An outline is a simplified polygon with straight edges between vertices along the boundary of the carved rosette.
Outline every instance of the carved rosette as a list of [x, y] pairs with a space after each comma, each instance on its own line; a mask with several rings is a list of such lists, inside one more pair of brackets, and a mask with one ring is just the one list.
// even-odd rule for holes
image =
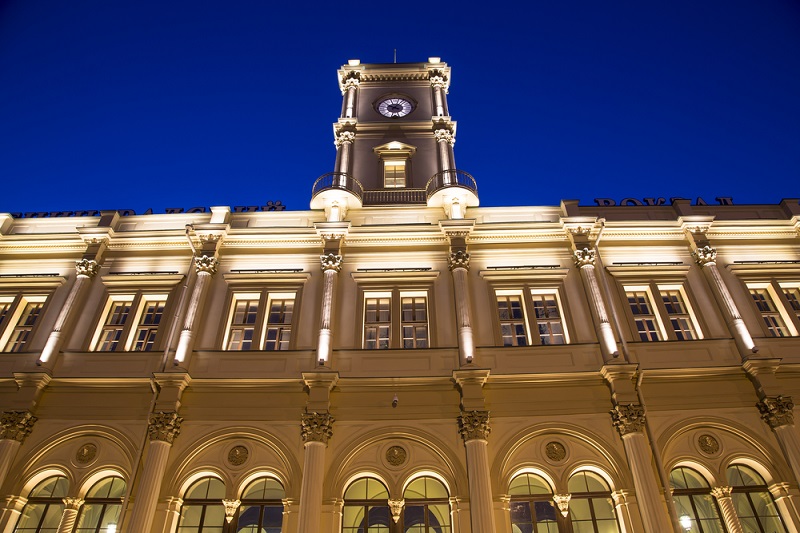
[[573, 258], [575, 262], [576, 268], [582, 268], [588, 266], [594, 266], [596, 258], [596, 251], [586, 248], [582, 249], [576, 250], [573, 254]]
[[705, 266], [711, 264], [715, 264], [716, 256], [716, 249], [710, 246], [704, 246], [704, 247], [695, 249], [692, 253], [698, 265]]
[[405, 503], [404, 499], [388, 499], [388, 504], [390, 508], [392, 514], [392, 518], [395, 523], [398, 523]]
[[554, 494], [553, 499], [556, 503], [561, 513], [564, 517], [568, 516], [569, 512], [569, 502], [571, 498], [571, 494]]
[[733, 488], [729, 486], [719, 486], [711, 489], [711, 493], [716, 499], [727, 498], [731, 497], [731, 495]]
[[161, 411], [150, 415], [148, 430], [148, 436], [150, 441], [158, 441], [165, 442], [172, 444], [180, 432], [180, 427], [183, 420], [176, 412], [165, 412]]
[[453, 134], [450, 130], [444, 129], [438, 129], [434, 131], [434, 135], [437, 142], [447, 142], [450, 146], [454, 146], [455, 142], [455, 138]]
[[320, 442], [327, 445], [329, 439], [332, 435], [332, 426], [335, 419], [330, 413], [321, 413], [313, 412], [311, 413], [303, 413], [301, 420], [301, 434], [303, 442]]
[[240, 500], [223, 499], [222, 502], [225, 508], [225, 516], [226, 522], [230, 523], [234, 517], [237, 510], [241, 504]]
[[64, 504], [65, 509], [78, 511], [85, 502], [83, 499], [71, 497], [66, 497], [61, 499]]
[[448, 257], [448, 262], [449, 270], [452, 271], [458, 268], [462, 268], [468, 270], [470, 265], [470, 254], [466, 252], [462, 251], [458, 251], [451, 253]]
[[489, 411], [482, 411], [474, 410], [472, 411], [463, 411], [458, 419], [459, 425], [459, 431], [465, 443], [475, 439], [487, 440], [491, 430], [489, 423]]
[[195, 269], [198, 274], [202, 273], [206, 273], [212, 275], [216, 273], [218, 265], [218, 260], [214, 257], [210, 257], [204, 254], [203, 256], [195, 258]]
[[76, 275], [81, 276], [92, 278], [98, 273], [99, 269], [99, 265], [96, 261], [87, 259], [82, 259], [75, 262]]
[[30, 411], [5, 411], [0, 418], [0, 439], [7, 440], [13, 440], [22, 443], [32, 430], [33, 426], [37, 419]]
[[767, 397], [762, 401], [756, 404], [763, 420], [773, 429], [783, 426], [794, 424], [793, 411], [794, 404], [791, 397], [778, 395], [774, 397]]
[[640, 404], [618, 404], [610, 412], [614, 426], [619, 432], [621, 437], [631, 433], [640, 432], [644, 432], [645, 418], [644, 407]]
[[354, 142], [355, 136], [355, 132], [351, 131], [344, 130], [336, 132], [334, 144], [338, 148], [345, 143], [350, 144]]
[[337, 272], [340, 272], [343, 259], [341, 255], [337, 255], [333, 253], [328, 253], [330, 254], [320, 256], [321, 266], [322, 272], [330, 270]]

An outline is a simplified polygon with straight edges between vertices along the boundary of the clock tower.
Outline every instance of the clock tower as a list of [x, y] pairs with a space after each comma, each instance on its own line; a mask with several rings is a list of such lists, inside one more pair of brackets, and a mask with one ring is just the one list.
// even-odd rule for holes
[[351, 60], [338, 71], [339, 84], [343, 97], [341, 112], [333, 127], [336, 158], [333, 172], [321, 176], [313, 185], [311, 209], [325, 209], [328, 221], [344, 221], [348, 209], [372, 206], [424, 205], [443, 208], [448, 218], [459, 219], [464, 217], [466, 208], [479, 205], [474, 177], [456, 168], [453, 149], [457, 123], [451, 119], [447, 103], [451, 69], [438, 58], [430, 58], [424, 63], [363, 64], [358, 60]]

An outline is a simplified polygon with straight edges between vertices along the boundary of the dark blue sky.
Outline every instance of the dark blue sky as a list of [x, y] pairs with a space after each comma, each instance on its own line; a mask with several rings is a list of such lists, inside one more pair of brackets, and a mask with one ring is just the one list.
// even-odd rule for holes
[[0, 212], [41, 210], [132, 209], [226, 205], [256, 205], [279, 199], [291, 209], [307, 209], [313, 180], [334, 168], [332, 126], [342, 105], [335, 70], [352, 57], [367, 62], [391, 62], [396, 47], [398, 62], [419, 62], [438, 55], [454, 69], [448, 103], [457, 122], [456, 165], [476, 176], [482, 205], [555, 205], [563, 198], [576, 198], [591, 206], [595, 197], [698, 197], [732, 196], [736, 203], [773, 203], [800, 193], [800, 3], [795, 0], [660, 0], [429, 3], [216, 1], [0, 0]]

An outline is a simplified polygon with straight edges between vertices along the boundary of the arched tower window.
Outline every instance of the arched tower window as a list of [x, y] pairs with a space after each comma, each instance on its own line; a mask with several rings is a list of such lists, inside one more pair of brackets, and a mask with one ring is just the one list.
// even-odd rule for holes
[[225, 524], [225, 509], [221, 500], [225, 497], [225, 485], [218, 479], [210, 476], [199, 479], [188, 488], [183, 497], [183, 504], [177, 533], [221, 533]]
[[353, 481], [345, 491], [344, 499], [342, 533], [388, 533], [392, 522], [391, 515], [388, 504], [389, 493], [384, 484], [376, 478], [365, 477]]
[[106, 533], [110, 526], [118, 524], [123, 500], [127, 486], [125, 481], [120, 476], [111, 476], [103, 479], [94, 484], [88, 492], [84, 503], [80, 509], [80, 513], [74, 533]]
[[69, 482], [65, 476], [54, 476], [46, 479], [35, 486], [28, 495], [28, 501], [22, 510], [20, 518], [13, 533], [56, 533], [62, 515], [64, 506], [62, 500], [67, 494]]
[[422, 476], [409, 483], [403, 494], [405, 502], [403, 513], [403, 533], [447, 533], [451, 532], [450, 521], [450, 514], [449, 495], [447, 489], [442, 482], [432, 476]]
[[748, 531], [764, 533], [785, 533], [786, 529], [780, 516], [772, 496], [768, 490], [765, 480], [753, 469], [747, 466], [739, 464], [733, 464], [726, 470], [728, 481], [733, 488], [731, 496], [738, 516], [744, 531]]
[[691, 527], [688, 531], [694, 533], [724, 533], [724, 529], [716, 500], [710, 493], [710, 487], [707, 481], [698, 471], [685, 467], [677, 467], [670, 472], [670, 484], [673, 491], [673, 498], [682, 526], [686, 527], [684, 521], [691, 521]]
[[513, 533], [559, 533], [559, 513], [555, 507], [553, 499], [553, 491], [549, 483], [540, 475], [529, 473], [523, 473], [513, 478], [509, 486], [511, 523]]
[[571, 495], [569, 503], [569, 512], [573, 530], [577, 532], [610, 533], [619, 533], [613, 501], [611, 495], [611, 490], [605, 479], [595, 472], [587, 471], [579, 471], [571, 476], [568, 482], [568, 489]]
[[242, 495], [236, 523], [235, 533], [281, 533], [283, 509], [282, 500], [285, 496], [285, 489], [277, 479], [270, 477], [262, 477], [250, 483], [245, 489]]

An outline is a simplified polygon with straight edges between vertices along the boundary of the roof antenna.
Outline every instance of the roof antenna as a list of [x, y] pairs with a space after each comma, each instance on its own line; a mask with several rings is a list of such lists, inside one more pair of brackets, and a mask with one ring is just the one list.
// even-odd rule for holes
[[397, 61], [397, 52], [395, 47], [394, 52], [394, 62], [396, 65]]

